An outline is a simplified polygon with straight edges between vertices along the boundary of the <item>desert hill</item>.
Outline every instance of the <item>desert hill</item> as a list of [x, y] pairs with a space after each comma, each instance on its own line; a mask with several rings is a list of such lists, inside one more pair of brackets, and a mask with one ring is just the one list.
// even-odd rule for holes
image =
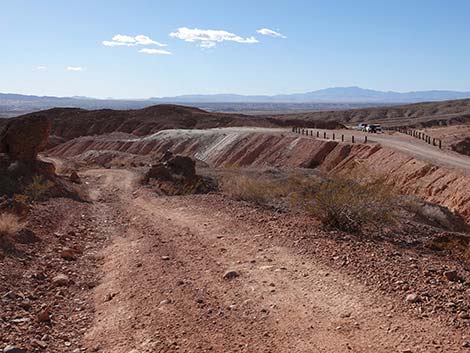
[[[164, 104], [136, 110], [112, 110], [108, 109], [98, 110], [88, 110], [76, 108], [56, 108], [24, 115], [12, 119], [21, 119], [36, 116], [46, 117], [52, 121], [52, 135], [68, 140], [76, 137], [92, 135], [100, 135], [115, 132], [129, 133], [138, 136], [150, 135], [162, 130], [173, 129], [197, 129], [237, 126], [275, 127], [296, 125], [323, 128], [337, 128], [343, 126], [332, 121], [325, 122], [317, 120], [309, 122], [299, 119], [294, 115], [278, 116], [274, 118], [269, 116], [252, 116], [237, 114], [214, 113], [191, 107]], [[0, 128], [7, 123], [8, 119], [0, 120]]]
[[[470, 122], [470, 99], [439, 102], [429, 102], [403, 105], [399, 106], [379, 107], [356, 109], [315, 112], [308, 113], [290, 114], [288, 116], [307, 121], [313, 120], [318, 121], [336, 121], [345, 124], [356, 124], [362, 121], [380, 123], [389, 126], [403, 126], [426, 127], [448, 125], [464, 124]], [[288, 115], [283, 115], [284, 120]]]

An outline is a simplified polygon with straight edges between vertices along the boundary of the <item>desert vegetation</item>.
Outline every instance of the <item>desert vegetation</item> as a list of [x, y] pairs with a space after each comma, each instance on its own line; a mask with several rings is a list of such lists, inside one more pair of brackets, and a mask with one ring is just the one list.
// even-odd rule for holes
[[45, 195], [55, 184], [50, 180], [45, 179], [43, 176], [37, 175], [32, 178], [31, 182], [26, 185], [23, 190], [23, 194], [31, 201], [37, 201], [42, 199]]
[[347, 178], [339, 177], [329, 177], [324, 179], [308, 177], [293, 174], [283, 179], [255, 178], [242, 174], [226, 177], [222, 183], [222, 190], [234, 199], [252, 202], [258, 205], [272, 206], [281, 204], [291, 208], [300, 209], [321, 221], [323, 225], [345, 231], [357, 233], [370, 229], [378, 230], [394, 221], [399, 204], [396, 194], [391, 187], [381, 180], [377, 180], [362, 184]]
[[6, 250], [10, 248], [12, 243], [11, 239], [17, 232], [21, 230], [23, 226], [18, 216], [14, 214], [10, 213], [0, 213], [0, 248]]

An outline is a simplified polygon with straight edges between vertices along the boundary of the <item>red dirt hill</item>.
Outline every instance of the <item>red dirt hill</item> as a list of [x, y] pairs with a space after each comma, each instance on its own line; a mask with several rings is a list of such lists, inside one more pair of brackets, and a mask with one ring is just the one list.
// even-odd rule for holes
[[[138, 136], [150, 135], [159, 131], [169, 129], [197, 129], [237, 126], [258, 126], [262, 127], [297, 126], [304, 126], [322, 128], [338, 128], [343, 126], [333, 121], [326, 122], [318, 121], [307, 122], [290, 116], [272, 118], [268, 117], [258, 117], [236, 114], [215, 113], [207, 112], [197, 108], [172, 105], [159, 105], [137, 110], [87, 110], [75, 108], [56, 108], [22, 116], [13, 119], [25, 118], [31, 115], [48, 117], [52, 122], [52, 135], [67, 140], [82, 136], [99, 135], [115, 132], [129, 133]], [[0, 129], [4, 123], [4, 121], [0, 121]]]

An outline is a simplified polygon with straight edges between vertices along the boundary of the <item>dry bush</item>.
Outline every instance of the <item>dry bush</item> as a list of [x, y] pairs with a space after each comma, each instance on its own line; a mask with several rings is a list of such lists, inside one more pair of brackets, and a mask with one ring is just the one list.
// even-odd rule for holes
[[394, 219], [399, 202], [394, 191], [381, 180], [377, 180], [366, 184], [360, 184], [352, 180], [339, 178], [321, 179], [310, 176], [305, 176], [292, 174], [283, 179], [273, 179], [249, 177], [245, 175], [239, 175], [227, 177], [222, 181], [222, 190], [234, 199], [249, 201], [261, 205], [287, 205], [291, 208], [302, 209], [320, 220], [324, 225], [350, 232], [359, 232], [371, 228], [377, 230], [391, 223]]
[[296, 199], [309, 213], [316, 217], [325, 225], [349, 232], [360, 232], [367, 228], [372, 228], [379, 229], [393, 221], [396, 209], [398, 205], [393, 190], [382, 181], [380, 180], [365, 184], [360, 184], [350, 180], [338, 178], [334, 178], [321, 182], [317, 187], [317, 189], [297, 196]]
[[30, 204], [29, 200], [27, 196], [22, 194], [14, 194], [11, 201], [11, 209], [13, 213], [17, 215], [21, 218], [25, 218], [28, 214], [30, 210]]
[[224, 193], [235, 199], [247, 201], [255, 203], [259, 205], [266, 205], [270, 204], [272, 200], [282, 196], [284, 193], [280, 184], [274, 181], [266, 179], [257, 179], [242, 175], [235, 175], [233, 176], [229, 176], [223, 179], [221, 186]]
[[13, 236], [22, 229], [23, 225], [17, 216], [9, 213], [2, 213], [0, 216], [0, 248], [7, 249], [11, 247], [11, 237]]
[[43, 198], [48, 191], [55, 185], [51, 180], [46, 180], [43, 176], [35, 175], [29, 184], [24, 187], [23, 193], [32, 201], [37, 201]]
[[316, 190], [319, 182], [318, 179], [310, 176], [308, 177], [298, 174], [291, 174], [288, 176], [281, 176], [274, 173], [267, 175], [244, 175], [238, 174], [225, 176], [222, 180], [222, 191], [234, 199], [252, 202], [258, 205], [284, 207], [291, 207], [296, 204], [291, 202], [291, 198], [296, 198], [310, 193]]
[[428, 242], [428, 247], [436, 251], [446, 251], [459, 258], [470, 265], [470, 236], [463, 234], [445, 234], [447, 235], [437, 237]]

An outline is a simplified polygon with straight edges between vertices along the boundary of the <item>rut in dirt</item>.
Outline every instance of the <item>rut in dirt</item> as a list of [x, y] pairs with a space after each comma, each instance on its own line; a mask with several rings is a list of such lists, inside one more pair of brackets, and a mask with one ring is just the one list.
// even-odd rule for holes
[[[245, 216], [249, 210], [234, 208], [220, 195], [157, 197], [149, 190], [139, 189], [136, 175], [129, 171], [111, 170], [92, 170], [85, 174], [97, 186], [93, 193], [96, 201], [106, 205], [107, 219], [118, 219], [128, 226], [117, 228], [112, 244], [104, 251], [103, 281], [95, 291], [96, 319], [86, 336], [87, 346], [105, 352], [165, 352], [175, 350], [186, 352], [394, 352], [440, 352], [444, 345], [447, 352], [459, 352], [458, 337], [436, 321], [417, 319], [401, 312], [395, 301], [380, 294], [351, 277], [316, 262], [314, 258], [302, 255], [302, 251], [286, 243], [281, 234], [277, 234], [261, 220], [254, 222]], [[272, 215], [268, 222], [278, 222], [279, 215]], [[234, 277], [224, 278], [227, 271], [233, 271]]]

